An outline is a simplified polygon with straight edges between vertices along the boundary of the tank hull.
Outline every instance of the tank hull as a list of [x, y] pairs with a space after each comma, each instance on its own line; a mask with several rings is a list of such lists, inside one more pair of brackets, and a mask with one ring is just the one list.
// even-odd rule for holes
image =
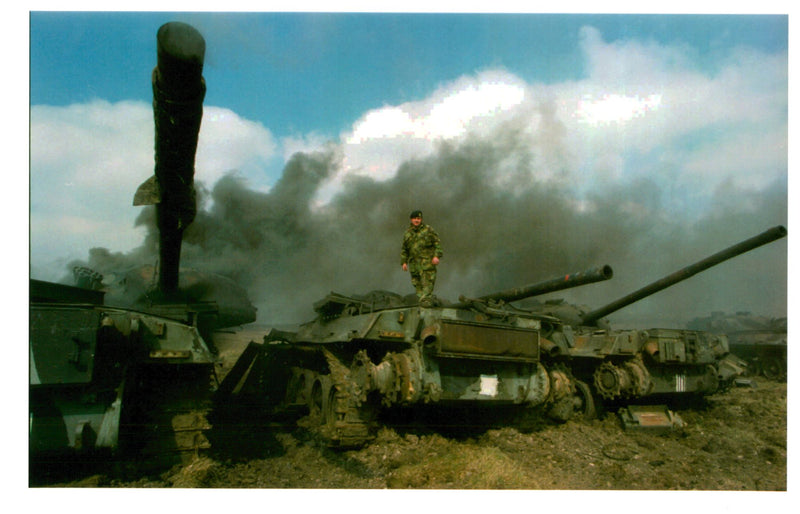
[[[32, 283], [32, 296], [37, 299], [30, 304], [29, 375], [29, 452], [32, 463], [42, 466], [63, 461], [65, 456], [76, 459], [90, 459], [98, 455], [122, 455], [126, 450], [145, 451], [154, 439], [172, 457], [194, 450], [196, 445], [188, 447], [179, 442], [173, 423], [155, 423], [153, 418], [167, 412], [177, 413], [176, 403], [168, 397], [168, 390], [191, 391], [191, 406], [183, 409], [194, 409], [201, 405], [204, 397], [211, 398], [215, 357], [194, 326], [141, 312], [90, 303], [73, 303], [74, 296], [66, 293], [67, 301], [46, 297], [61, 289], [71, 292], [77, 289], [48, 283], [45, 290]], [[191, 429], [193, 436], [202, 447], [202, 424]], [[189, 384], [202, 384], [203, 396]], [[156, 387], [157, 376], [165, 377]]]
[[454, 412], [459, 410], [486, 413], [488, 424], [498, 415], [524, 428], [534, 421], [551, 420], [558, 422], [595, 415], [602, 403], [639, 402], [653, 397], [711, 394], [727, 388], [743, 368], [729, 365], [725, 339], [695, 331], [656, 329], [649, 331], [605, 331], [595, 329], [575, 332], [563, 325], [553, 333], [553, 319], [543, 321], [537, 314], [491, 308], [475, 309], [409, 306], [364, 312], [367, 306], [334, 294], [316, 305], [323, 316], [294, 332], [270, 331], [261, 342], [252, 344], [220, 386], [222, 402], [244, 402], [276, 418], [288, 414], [331, 446], [346, 447], [362, 445], [373, 437], [382, 419], [411, 410]]
[[242, 356], [249, 363], [239, 372], [230, 372], [219, 388], [222, 393], [235, 393], [240, 397], [261, 398], [273, 413], [294, 411], [301, 419], [300, 424], [308, 427], [332, 446], [357, 446], [372, 438], [378, 425], [378, 416], [384, 412], [424, 406], [453, 407], [457, 406], [490, 407], [515, 407], [522, 411], [546, 406], [552, 395], [552, 379], [540, 361], [539, 321], [532, 318], [519, 317], [510, 324], [484, 318], [483, 314], [456, 309], [410, 306], [350, 316], [341, 316], [303, 326], [295, 333], [269, 332], [262, 343], [253, 343], [251, 352]]

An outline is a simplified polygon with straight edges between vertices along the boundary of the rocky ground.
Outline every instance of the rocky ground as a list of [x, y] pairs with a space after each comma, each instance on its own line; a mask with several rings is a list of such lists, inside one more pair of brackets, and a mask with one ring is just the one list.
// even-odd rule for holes
[[616, 413], [608, 412], [598, 419], [560, 424], [543, 423], [527, 433], [510, 427], [463, 430], [438, 430], [415, 424], [388, 426], [380, 430], [375, 441], [358, 450], [338, 451], [327, 449], [299, 428], [279, 427], [252, 434], [244, 452], [213, 451], [186, 464], [155, 472], [136, 471], [138, 466], [99, 470], [66, 480], [30, 483], [34, 486], [82, 488], [192, 488], [225, 489], [259, 488], [280, 489], [392, 489], [567, 490], [664, 491], [687, 490], [714, 491], [787, 491], [787, 383], [754, 378], [750, 387], [737, 387], [696, 404], [676, 408], [686, 426], [664, 434], [624, 430]]

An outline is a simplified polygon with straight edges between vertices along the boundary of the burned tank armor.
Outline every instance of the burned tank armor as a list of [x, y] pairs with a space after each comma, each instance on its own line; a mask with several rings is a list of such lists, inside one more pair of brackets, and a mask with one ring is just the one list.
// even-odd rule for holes
[[713, 312], [710, 317], [695, 318], [686, 325], [689, 329], [713, 331], [727, 336], [731, 353], [747, 361], [747, 374], [751, 376], [762, 376], [771, 380], [785, 380], [787, 376], [787, 348], [788, 333], [786, 317], [771, 317], [744, 312], [737, 312], [733, 314], [726, 314], [722, 312]]
[[[398, 296], [383, 291], [362, 296], [331, 293], [314, 305], [318, 317], [292, 332], [271, 330], [260, 343], [252, 342], [244, 358], [222, 383], [223, 401], [236, 401], [234, 391], [243, 390], [250, 396], [270, 398], [268, 408], [273, 416], [292, 411], [301, 424], [333, 446], [357, 446], [373, 438], [382, 412], [413, 408], [445, 410], [460, 406], [476, 412], [516, 409], [524, 421], [532, 412], [560, 421], [595, 415], [599, 403], [640, 402], [651, 399], [712, 394], [722, 390], [744, 371], [743, 363], [729, 352], [726, 335], [693, 330], [658, 328], [646, 330], [612, 329], [598, 317], [644, 297], [732, 257], [786, 235], [784, 227], [778, 227], [718, 253], [603, 309], [560, 317], [557, 302], [531, 308], [516, 307], [513, 302], [564, 289], [609, 279], [614, 275], [609, 265], [475, 298], [460, 297], [459, 303], [440, 302], [431, 308], [405, 302]], [[290, 379], [282, 381], [282, 367], [291, 369]], [[277, 378], [266, 387], [264, 377]]]
[[[189, 25], [174, 22], [163, 25], [157, 33], [157, 65], [152, 74], [155, 133], [155, 174], [136, 191], [134, 205], [156, 204], [159, 235], [158, 289], [146, 290], [151, 281], [145, 266], [123, 274], [122, 286], [139, 287], [134, 298], [120, 298], [100, 273], [80, 265], [72, 269], [77, 287], [30, 280], [30, 300], [29, 445], [32, 474], [49, 474], [58, 466], [69, 468], [78, 462], [107, 461], [108, 456], [135, 455], [140, 460], [161, 466], [192, 459], [210, 444], [206, 436], [210, 427], [206, 415], [216, 383], [215, 368], [216, 359], [211, 342], [203, 338], [222, 318], [214, 301], [191, 302], [177, 289], [182, 232], [194, 217], [195, 204], [193, 184], [194, 162], [205, 88], [202, 72], [205, 43], [198, 31]], [[237, 320], [256, 312], [245, 305], [237, 314]], [[141, 280], [126, 280], [137, 275]]]

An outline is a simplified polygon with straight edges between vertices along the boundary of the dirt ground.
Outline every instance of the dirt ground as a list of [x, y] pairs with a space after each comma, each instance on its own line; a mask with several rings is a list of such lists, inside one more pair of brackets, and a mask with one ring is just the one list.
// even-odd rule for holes
[[787, 489], [786, 384], [759, 380], [757, 388], [737, 388], [725, 394], [710, 397], [705, 406], [680, 413], [687, 426], [665, 435], [623, 431], [616, 414], [606, 414], [602, 419], [544, 426], [525, 434], [513, 428], [489, 429], [478, 435], [457, 436], [424, 429], [382, 428], [375, 441], [360, 450], [334, 451], [319, 445], [300, 430], [276, 430], [264, 440], [267, 455], [250, 458], [203, 457], [185, 466], [177, 466], [159, 475], [125, 480], [111, 476], [96, 475], [64, 486], [249, 488], [448, 489], [620, 490], [782, 491]]
[[[383, 427], [373, 442], [357, 450], [335, 451], [321, 445], [300, 428], [280, 427], [252, 433], [245, 452], [213, 451], [186, 464], [155, 472], [104, 470], [66, 481], [38, 484], [47, 487], [91, 488], [358, 489], [514, 490], [717, 491], [787, 491], [787, 383], [754, 378], [750, 387], [739, 387], [706, 398], [702, 403], [676, 408], [686, 426], [664, 434], [624, 430], [616, 413], [608, 412], [598, 419], [561, 424], [543, 423], [527, 433], [507, 426], [466, 431], [438, 430], [416, 424]], [[220, 354], [231, 364], [238, 349], [222, 345]]]

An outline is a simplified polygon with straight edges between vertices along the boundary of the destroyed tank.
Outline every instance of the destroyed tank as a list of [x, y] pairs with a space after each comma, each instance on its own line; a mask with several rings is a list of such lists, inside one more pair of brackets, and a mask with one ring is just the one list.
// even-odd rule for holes
[[90, 461], [96, 457], [133, 452], [155, 462], [163, 458], [163, 462], [191, 454], [209, 445], [202, 432], [209, 428], [202, 421], [198, 422], [194, 413], [210, 400], [209, 388], [214, 375], [214, 356], [195, 326], [152, 314], [103, 305], [103, 293], [59, 284], [30, 280], [29, 449], [34, 472], [43, 474], [65, 462]]
[[[412, 407], [442, 410], [459, 406], [473, 412], [512, 410], [523, 424], [543, 415], [561, 422], [577, 417], [592, 417], [596, 412], [596, 401], [637, 403], [670, 395], [708, 395], [725, 389], [744, 369], [745, 363], [730, 354], [725, 335], [675, 329], [613, 330], [597, 326], [605, 315], [720, 262], [785, 235], [785, 229], [779, 227], [719, 253], [602, 308], [579, 315], [578, 321], [566, 321], [546, 312], [516, 308], [510, 302], [611, 278], [613, 273], [609, 265], [522, 288], [495, 293], [475, 299], [460, 298], [459, 304], [439, 303], [429, 308], [405, 303], [399, 295], [379, 291], [359, 298], [332, 293], [313, 306], [319, 316], [294, 332], [271, 330], [261, 342], [252, 342], [219, 387], [220, 403], [244, 405], [247, 413], [268, 412], [272, 419], [291, 414], [330, 446], [346, 447], [362, 445], [373, 437], [382, 413]], [[653, 411], [631, 409], [632, 422], [644, 424], [653, 421]]]
[[[406, 304], [399, 295], [386, 292], [374, 292], [361, 298], [332, 293], [313, 306], [319, 317], [293, 333], [271, 329], [260, 343], [251, 343], [220, 385], [218, 393], [222, 405], [233, 401], [247, 405], [246, 411], [253, 413], [265, 409], [275, 416], [291, 413], [307, 415], [302, 422], [331, 446], [347, 447], [358, 446], [372, 438], [378, 425], [377, 417], [381, 410], [429, 405], [441, 407], [467, 406], [474, 409], [515, 407], [523, 416], [535, 408], [551, 408], [571, 393], [569, 380], [561, 370], [546, 368], [541, 359], [546, 342], [542, 337], [541, 316], [530, 313], [442, 306], [426, 307]], [[530, 296], [611, 278], [611, 267], [599, 268], [522, 288], [520, 294]]]
[[155, 203], [160, 237], [157, 287], [146, 292], [147, 302], [112, 306], [99, 286], [103, 278], [92, 270], [76, 268], [74, 277], [81, 288], [30, 279], [30, 334], [29, 445], [32, 475], [46, 474], [59, 465], [92, 460], [93, 455], [121, 454], [130, 449], [145, 460], [170, 462], [209, 446], [204, 434], [208, 427], [204, 412], [215, 384], [213, 345], [199, 333], [218, 327], [219, 309], [214, 301], [197, 301], [187, 288], [179, 287], [179, 267], [182, 232], [194, 217], [195, 201], [193, 185], [194, 163], [205, 89], [202, 73], [205, 43], [199, 32], [187, 24], [171, 22], [160, 27], [157, 36], [158, 62], [152, 76], [155, 129], [155, 175], [137, 191], [134, 205]]
[[713, 312], [711, 316], [694, 318], [686, 326], [690, 329], [711, 331], [724, 334], [728, 337], [731, 352], [747, 361], [748, 365], [748, 376], [762, 376], [771, 380], [785, 380], [787, 376], [787, 317], [776, 318], [753, 314], [749, 312], [737, 312], [733, 314], [727, 314], [723, 312]]
[[179, 286], [177, 298], [167, 299], [158, 288], [159, 267], [152, 265], [140, 265], [124, 270], [107, 269], [102, 273], [84, 266], [73, 266], [74, 286], [103, 292], [106, 304], [153, 314], [196, 325], [205, 340], [214, 345], [214, 333], [220, 329], [243, 325], [255, 321], [257, 310], [250, 300], [245, 289], [226, 276], [190, 268], [180, 268], [178, 272]]
[[662, 278], [634, 292], [597, 309], [587, 312], [579, 309], [567, 310], [547, 310], [549, 314], [558, 315], [557, 321], [547, 328], [543, 336], [553, 343], [550, 355], [554, 361], [568, 362], [575, 376], [592, 384], [596, 393], [604, 400], [638, 400], [650, 396], [691, 393], [696, 394], [709, 394], [729, 386], [733, 378], [747, 372], [747, 364], [732, 352], [728, 338], [723, 331], [686, 330], [673, 328], [656, 328], [645, 330], [612, 330], [604, 317], [731, 258], [786, 236], [787, 232], [784, 226], [778, 226], [732, 246]]

